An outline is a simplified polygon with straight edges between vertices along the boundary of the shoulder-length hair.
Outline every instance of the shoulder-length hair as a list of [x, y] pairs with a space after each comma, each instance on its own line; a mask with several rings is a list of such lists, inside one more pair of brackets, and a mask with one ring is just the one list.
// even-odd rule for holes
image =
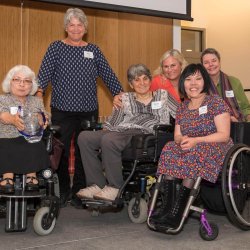
[[180, 64], [182, 69], [183, 72], [183, 70], [187, 65], [188, 64], [183, 55], [179, 50], [175, 49], [170, 49], [163, 54], [160, 59], [160, 64], [157, 69], [153, 72], [153, 76], [158, 75], [163, 73], [163, 62], [168, 58], [171, 56], [177, 60]]
[[32, 87], [30, 92], [29, 95], [34, 95], [36, 92], [38, 88], [38, 85], [35, 74], [28, 66], [24, 65], [17, 65], [10, 69], [2, 83], [2, 88], [4, 93], [10, 93], [10, 87], [11, 81], [16, 74], [21, 73], [27, 78], [30, 78], [32, 81]]
[[197, 73], [198, 72], [200, 73], [204, 81], [204, 85], [203, 89], [201, 93], [205, 93], [209, 94], [209, 93], [211, 86], [212, 83], [210, 78], [206, 70], [203, 66], [203, 65], [199, 63], [197, 64], [191, 64], [186, 67], [183, 71], [180, 77], [179, 82], [179, 91], [181, 95], [185, 98], [189, 98], [188, 97], [186, 93], [184, 83], [185, 83], [185, 79], [191, 75], [193, 75]]

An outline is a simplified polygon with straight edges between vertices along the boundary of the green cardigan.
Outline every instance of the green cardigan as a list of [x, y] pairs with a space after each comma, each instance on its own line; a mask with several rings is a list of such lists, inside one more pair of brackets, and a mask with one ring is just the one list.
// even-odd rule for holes
[[[241, 111], [242, 111], [243, 115], [246, 116], [250, 114], [250, 105], [247, 97], [245, 93], [242, 85], [239, 79], [236, 78], [232, 76], [228, 76], [230, 82], [235, 96], [238, 103]], [[220, 82], [216, 85], [218, 92], [219, 93], [221, 97], [222, 95], [221, 90], [221, 86]]]

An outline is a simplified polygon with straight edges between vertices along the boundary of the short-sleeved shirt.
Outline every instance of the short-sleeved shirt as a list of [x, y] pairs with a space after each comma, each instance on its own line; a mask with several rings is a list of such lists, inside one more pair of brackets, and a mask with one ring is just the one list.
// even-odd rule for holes
[[[190, 178], [195, 179], [199, 176], [208, 181], [212, 182], [216, 181], [221, 170], [225, 155], [233, 144], [231, 137], [227, 142], [212, 142], [208, 143], [204, 142], [198, 143], [192, 148], [188, 150], [184, 150], [175, 142], [168, 142], [163, 149], [160, 157], [157, 174], [164, 174], [181, 179]], [[200, 108], [192, 110], [188, 109], [189, 100], [185, 100], [178, 108], [176, 116], [176, 124], [180, 125], [181, 134], [190, 137], [203, 137], [217, 132], [214, 118], [219, 115], [225, 113], [230, 113], [230, 109], [223, 99], [217, 95], [211, 96], [209, 95], [205, 97]]]

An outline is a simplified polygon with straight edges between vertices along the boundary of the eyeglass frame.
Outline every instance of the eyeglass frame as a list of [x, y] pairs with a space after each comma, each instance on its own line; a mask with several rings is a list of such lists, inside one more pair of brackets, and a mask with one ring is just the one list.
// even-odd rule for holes
[[14, 84], [19, 85], [22, 83], [26, 86], [31, 86], [33, 83], [33, 81], [29, 79], [14, 78], [11, 80]]

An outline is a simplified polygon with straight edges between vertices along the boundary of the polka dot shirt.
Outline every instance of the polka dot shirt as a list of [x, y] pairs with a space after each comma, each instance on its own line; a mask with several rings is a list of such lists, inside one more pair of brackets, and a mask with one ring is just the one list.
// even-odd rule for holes
[[109, 65], [106, 59], [99, 48], [95, 45], [90, 43], [85, 46], [71, 46], [66, 44], [61, 41], [56, 41], [51, 43], [43, 59], [41, 66], [39, 70], [38, 79], [40, 86], [44, 91], [51, 81], [52, 87], [51, 107], [53, 107], [63, 111], [82, 112], [87, 112], [97, 110], [98, 106], [97, 93], [97, 78], [101, 77], [104, 82], [109, 89], [113, 96], [122, 91], [121, 85], [118, 79]]

